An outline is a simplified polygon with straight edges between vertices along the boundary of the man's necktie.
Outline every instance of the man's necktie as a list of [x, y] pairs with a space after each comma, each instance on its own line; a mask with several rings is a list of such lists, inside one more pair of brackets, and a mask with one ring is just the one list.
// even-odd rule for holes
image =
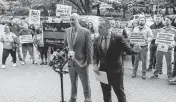
[[107, 37], [103, 37], [102, 46], [102, 48], [105, 54], [107, 53]]

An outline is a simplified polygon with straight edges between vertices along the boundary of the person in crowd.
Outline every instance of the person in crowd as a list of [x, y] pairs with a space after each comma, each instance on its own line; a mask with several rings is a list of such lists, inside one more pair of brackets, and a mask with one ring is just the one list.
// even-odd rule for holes
[[[28, 24], [24, 23], [23, 26], [24, 27], [20, 30], [19, 35], [20, 41], [22, 45], [23, 60], [22, 65], [26, 64], [26, 63], [25, 59], [26, 61], [27, 51], [28, 51], [33, 61], [32, 64], [37, 64], [37, 62], [35, 60], [34, 53], [33, 38], [32, 38], [35, 34], [35, 32], [31, 31], [33, 30], [28, 29]], [[27, 39], [25, 38], [28, 37]]]
[[[158, 78], [159, 71], [161, 67], [163, 59], [164, 54], [165, 55], [167, 66], [167, 73], [168, 79], [169, 81], [172, 77], [172, 66], [171, 62], [172, 56], [172, 51], [173, 45], [168, 45], [169, 47], [167, 52], [159, 51], [157, 49], [156, 54], [156, 67], [155, 71], [151, 77], [152, 78]], [[166, 16], [164, 19], [164, 27], [160, 29], [161, 32], [165, 32], [167, 35], [167, 33], [176, 34], [176, 31], [173, 26], [171, 26], [172, 19], [170, 17]]]
[[93, 24], [91, 23], [93, 22], [89, 22], [87, 27], [91, 32], [91, 34], [94, 34], [95, 33]]
[[119, 102], [127, 102], [124, 90], [123, 81], [123, 76], [124, 72], [123, 65], [122, 54], [124, 51], [128, 54], [135, 54], [135, 53], [128, 43], [124, 36], [119, 34], [115, 34], [109, 31], [111, 27], [109, 21], [105, 19], [101, 19], [103, 20], [100, 20], [100, 24], [98, 28], [99, 33], [100, 35], [99, 37], [95, 39], [94, 45], [94, 57], [95, 55], [94, 61], [94, 65], [93, 63], [94, 68], [94, 72], [98, 75], [100, 75], [100, 72], [98, 71], [103, 71], [107, 73], [108, 83], [110, 84], [107, 84], [101, 83], [101, 87], [102, 89], [104, 102], [112, 102], [111, 97], [111, 86], [112, 86]]
[[[16, 35], [18, 37], [19, 37], [19, 34], [20, 28], [19, 24], [15, 23], [12, 19], [9, 24], [8, 24], [10, 28], [10, 31]], [[18, 46], [16, 50], [16, 51], [18, 55], [19, 60], [22, 61], [23, 61], [21, 54], [20, 47], [21, 46]], [[17, 44], [19, 45], [21, 44]], [[18, 38], [18, 39], [19, 39], [20, 38]]]
[[[34, 35], [33, 39], [34, 37], [34, 42], [38, 48], [38, 49], [40, 53], [41, 61], [40, 65], [47, 65], [47, 58], [48, 46], [44, 45], [42, 35], [42, 28], [40, 28], [36, 30], [36, 34], [38, 35]], [[45, 63], [44, 61], [45, 59]]]
[[1, 36], [0, 41], [1, 42], [3, 43], [3, 47], [2, 60], [2, 68], [3, 68], [7, 67], [5, 66], [6, 60], [9, 55], [9, 52], [11, 54], [13, 61], [13, 67], [16, 67], [16, 49], [14, 45], [14, 44], [16, 40], [15, 40], [17, 37], [14, 33], [10, 32], [10, 28], [7, 24], [4, 28], [4, 35]]
[[127, 39], [128, 37], [128, 35], [125, 29], [125, 27], [121, 26], [120, 21], [120, 20], [115, 19], [115, 21], [114, 28], [121, 29], [123, 29], [122, 35]]
[[153, 36], [152, 31], [149, 27], [146, 26], [146, 20], [145, 16], [140, 16], [139, 19], [139, 26], [135, 27], [133, 31], [133, 32], [138, 33], [140, 33], [144, 35], [145, 42], [143, 43], [145, 44], [138, 45], [141, 49], [138, 53], [138, 55], [135, 55], [135, 60], [133, 70], [132, 78], [135, 78], [136, 77], [136, 73], [138, 68], [139, 61], [141, 58], [142, 64], [142, 79], [146, 79], [146, 71], [147, 63], [146, 65], [147, 61], [148, 45], [152, 39]]
[[[149, 49], [150, 49], [150, 58], [149, 69], [148, 67], [147, 71], [152, 71], [152, 69], [155, 69], [156, 59], [156, 53], [157, 47], [155, 43], [156, 37], [153, 37], [152, 41], [151, 41]], [[165, 26], [163, 25], [162, 20], [162, 19], [160, 15], [157, 15], [155, 19], [155, 23], [149, 27], [153, 30], [158, 29], [159, 29]], [[162, 74], [162, 66], [161, 66], [159, 74]], [[157, 35], [155, 34], [154, 33], [158, 33], [154, 31], [153, 33], [153, 35]]]
[[[138, 21], [136, 20], [132, 23], [132, 27], [130, 31], [131, 32], [133, 32], [134, 28], [138, 26]], [[133, 55], [131, 55], [132, 66], [134, 67], [135, 56]], [[130, 43], [130, 45], [133, 49], [134, 45], [134, 44]]]
[[70, 23], [71, 27], [66, 30], [65, 45], [68, 46], [69, 49], [68, 54], [71, 59], [69, 62], [69, 63], [71, 67], [68, 68], [71, 81], [71, 97], [69, 102], [76, 102], [77, 94], [77, 81], [78, 76], [80, 77], [83, 88], [85, 100], [85, 102], [92, 102], [91, 97], [91, 92], [89, 80], [88, 67], [91, 62], [92, 57], [93, 53], [93, 44], [91, 38], [90, 31], [80, 25], [78, 19], [79, 19], [79, 15], [75, 13], [72, 13], [70, 17]]
[[79, 22], [82, 27], [87, 28], [87, 24], [85, 20], [82, 20]]
[[[174, 47], [174, 59], [173, 63], [174, 65], [172, 75], [172, 79], [168, 81], [171, 83], [172, 83], [176, 84], [176, 44]], [[171, 25], [176, 29], [176, 19], [175, 17], [172, 21]], [[175, 43], [176, 43], [176, 42], [175, 41]]]

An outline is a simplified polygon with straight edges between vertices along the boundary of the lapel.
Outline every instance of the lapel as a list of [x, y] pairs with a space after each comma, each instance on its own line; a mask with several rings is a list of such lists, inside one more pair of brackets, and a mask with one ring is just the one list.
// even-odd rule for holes
[[81, 26], [78, 30], [76, 36], [75, 34], [75, 39], [71, 42], [73, 42], [73, 47], [75, 47], [77, 43], [78, 43], [81, 36], [83, 32], [81, 30]]
[[70, 28], [69, 30], [68, 28], [67, 38], [68, 46], [70, 50], [73, 50], [73, 45], [72, 32], [72, 28]]
[[[111, 35], [108, 48], [107, 51], [107, 53], [108, 53], [111, 47], [112, 43], [115, 39], [115, 37], [113, 33], [111, 33]], [[106, 55], [107, 55], [108, 54], [106, 54]]]
[[98, 46], [100, 53], [100, 55], [104, 57], [105, 55], [105, 54], [102, 48], [102, 43], [103, 37], [101, 36], [98, 40], [98, 44], [99, 48]]

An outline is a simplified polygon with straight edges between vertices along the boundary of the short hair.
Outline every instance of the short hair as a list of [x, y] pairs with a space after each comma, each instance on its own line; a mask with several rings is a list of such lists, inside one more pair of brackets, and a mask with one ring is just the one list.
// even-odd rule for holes
[[100, 18], [99, 21], [99, 26], [103, 26], [108, 28], [108, 30], [111, 26], [110, 22], [108, 22], [110, 21], [105, 18]]
[[138, 19], [144, 18], [146, 22], [146, 17], [143, 15], [141, 15], [141, 17], [140, 15]]
[[164, 20], [167, 18], [171, 21], [172, 21], [172, 18], [168, 16], [166, 16], [165, 15]]
[[75, 17], [73, 18], [79, 19], [79, 15], [76, 13], [72, 13], [70, 17]]

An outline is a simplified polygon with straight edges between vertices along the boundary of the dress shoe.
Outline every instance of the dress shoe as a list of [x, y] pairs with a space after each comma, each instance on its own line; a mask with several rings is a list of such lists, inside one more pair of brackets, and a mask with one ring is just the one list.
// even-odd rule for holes
[[158, 75], [154, 75], [149, 78], [156, 79], [158, 78]]
[[132, 76], [132, 78], [135, 78], [136, 77], [136, 73], [133, 73]]
[[146, 79], [146, 75], [144, 73], [142, 76], [142, 79]]
[[148, 68], [147, 71], [152, 71], [152, 68]]
[[70, 99], [69, 102], [76, 102], [76, 99]]

